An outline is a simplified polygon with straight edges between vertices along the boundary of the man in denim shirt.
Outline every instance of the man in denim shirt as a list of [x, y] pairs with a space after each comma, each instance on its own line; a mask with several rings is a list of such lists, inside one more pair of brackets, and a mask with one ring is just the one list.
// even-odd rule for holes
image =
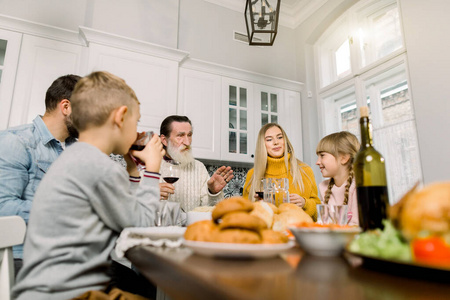
[[[17, 215], [21, 217], [28, 223], [29, 215], [34, 195], [41, 180], [50, 166], [62, 152], [65, 147], [76, 141], [78, 133], [72, 125], [70, 116], [71, 112], [70, 97], [75, 85], [81, 77], [76, 75], [64, 75], [54, 81], [47, 91], [45, 101], [46, 110], [44, 116], [37, 116], [32, 123], [0, 131], [0, 216], [6, 216]], [[16, 275], [22, 264], [23, 246], [21, 245], [13, 248]]]

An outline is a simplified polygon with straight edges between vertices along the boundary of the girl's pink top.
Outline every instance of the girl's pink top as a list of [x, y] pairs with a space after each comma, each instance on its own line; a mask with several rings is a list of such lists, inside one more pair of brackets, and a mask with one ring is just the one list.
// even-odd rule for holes
[[[357, 225], [359, 226], [358, 205], [356, 191], [356, 184], [354, 178], [349, 190], [348, 201], [348, 209], [349, 225]], [[328, 204], [337, 205], [342, 205], [344, 201], [345, 188], [346, 184], [345, 182], [342, 186], [338, 187], [334, 185], [331, 190], [331, 194], [329, 199]], [[328, 186], [330, 179], [324, 181], [319, 184], [319, 189], [322, 203], [324, 203], [324, 199]]]

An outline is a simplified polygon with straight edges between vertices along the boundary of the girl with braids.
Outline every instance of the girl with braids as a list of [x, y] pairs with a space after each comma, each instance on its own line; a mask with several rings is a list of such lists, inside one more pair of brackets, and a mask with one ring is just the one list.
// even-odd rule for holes
[[280, 125], [274, 123], [270, 123], [263, 126], [260, 130], [257, 139], [254, 168], [248, 171], [243, 191], [243, 197], [255, 200], [255, 191], [262, 191], [262, 186], [261, 179], [266, 178], [288, 178], [289, 182], [289, 194], [290, 202], [302, 208], [316, 222], [317, 216], [316, 204], [320, 204], [320, 200], [318, 196], [318, 191], [313, 172], [311, 167], [297, 159], [295, 156], [294, 150], [285, 132]]
[[317, 147], [316, 152], [318, 159], [316, 163], [320, 168], [323, 177], [328, 177], [329, 179], [324, 181], [319, 184], [319, 189], [323, 203], [328, 204], [343, 205], [348, 205], [348, 215], [349, 225], [359, 225], [357, 196], [356, 195], [356, 186], [352, 167], [355, 156], [360, 147], [358, 140], [355, 135], [347, 131], [343, 131], [328, 135], [321, 139]]

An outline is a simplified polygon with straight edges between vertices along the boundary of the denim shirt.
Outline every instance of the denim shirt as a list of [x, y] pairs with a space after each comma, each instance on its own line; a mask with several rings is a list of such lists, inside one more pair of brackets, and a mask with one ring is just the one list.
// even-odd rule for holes
[[[0, 131], [0, 216], [6, 216], [17, 215], [23, 218], [27, 224], [28, 222], [32, 200], [40, 182], [50, 166], [62, 152], [63, 149], [60, 142], [54, 138], [43, 121], [41, 116], [37, 116], [32, 123], [11, 128], [4, 131]], [[22, 258], [22, 245], [13, 248], [14, 258]], [[76, 141], [72, 137], [66, 140], [67, 146]]]

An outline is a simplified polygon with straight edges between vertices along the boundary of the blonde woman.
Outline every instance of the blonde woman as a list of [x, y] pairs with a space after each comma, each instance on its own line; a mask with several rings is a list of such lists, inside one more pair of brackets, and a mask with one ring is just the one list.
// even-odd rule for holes
[[266, 178], [289, 178], [289, 190], [290, 202], [299, 206], [316, 221], [317, 215], [316, 204], [320, 204], [316, 182], [311, 167], [297, 159], [295, 156], [294, 150], [285, 132], [280, 125], [274, 123], [270, 123], [263, 126], [259, 132], [256, 145], [254, 167], [247, 173], [242, 196], [254, 200], [256, 191], [262, 191], [261, 179]]
[[356, 191], [356, 186], [352, 167], [355, 155], [361, 146], [356, 136], [351, 133], [346, 131], [342, 131], [328, 135], [321, 139], [317, 147], [316, 151], [318, 158], [316, 163], [320, 168], [322, 175], [331, 179], [323, 181], [319, 185], [319, 189], [322, 199], [325, 204], [348, 205], [348, 225], [359, 225], [358, 206]]

